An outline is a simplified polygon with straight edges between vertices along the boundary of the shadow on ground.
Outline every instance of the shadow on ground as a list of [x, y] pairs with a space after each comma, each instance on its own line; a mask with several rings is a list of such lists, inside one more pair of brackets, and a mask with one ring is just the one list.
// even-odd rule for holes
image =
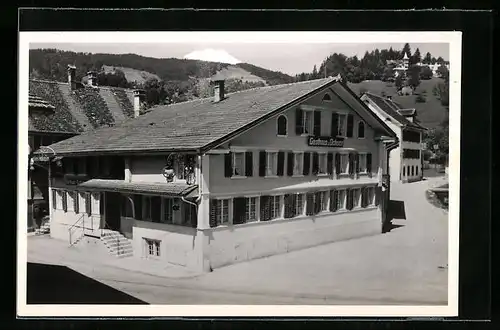
[[53, 265], [34, 263], [27, 263], [27, 304], [148, 304], [136, 298], [83, 275], [64, 266]]

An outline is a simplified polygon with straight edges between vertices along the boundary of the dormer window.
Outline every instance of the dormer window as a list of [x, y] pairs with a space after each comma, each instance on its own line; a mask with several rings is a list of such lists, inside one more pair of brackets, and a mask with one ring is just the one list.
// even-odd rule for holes
[[324, 95], [322, 101], [331, 101], [331, 97], [328, 93]]
[[277, 119], [277, 135], [280, 136], [287, 136], [287, 117], [284, 115], [280, 115]]

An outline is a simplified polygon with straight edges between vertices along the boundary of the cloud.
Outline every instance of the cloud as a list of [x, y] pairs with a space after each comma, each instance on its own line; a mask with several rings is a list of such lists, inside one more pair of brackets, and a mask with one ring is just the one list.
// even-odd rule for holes
[[188, 59], [208, 61], [225, 63], [234, 64], [240, 63], [242, 62], [231, 55], [226, 51], [221, 49], [205, 49], [203, 50], [197, 50], [190, 53], [184, 56], [184, 59]]

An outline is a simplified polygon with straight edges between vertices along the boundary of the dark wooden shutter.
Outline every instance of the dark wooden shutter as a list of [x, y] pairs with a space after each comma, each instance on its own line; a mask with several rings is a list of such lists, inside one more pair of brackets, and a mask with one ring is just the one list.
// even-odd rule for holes
[[218, 210], [217, 207], [217, 200], [215, 199], [211, 199], [210, 202], [210, 213], [209, 224], [211, 228], [217, 227]]
[[310, 152], [305, 152], [304, 154], [303, 171], [303, 175], [309, 175], [310, 173]]
[[330, 175], [334, 174], [333, 173], [333, 153], [329, 152], [327, 155], [327, 173]]
[[90, 216], [91, 214], [91, 194], [88, 192], [86, 192], [85, 195], [85, 207], [87, 215]]
[[225, 172], [225, 177], [231, 177], [233, 173], [232, 158], [232, 153], [230, 152], [226, 154], [224, 154], [224, 161], [225, 167], [224, 174]]
[[340, 153], [336, 153], [335, 156], [335, 171], [337, 178], [338, 178], [341, 172], [341, 157]]
[[337, 202], [338, 196], [338, 191], [334, 190], [330, 190], [329, 211], [334, 212], [337, 210], [337, 206], [338, 200]]
[[323, 192], [316, 192], [314, 195], [314, 214], [317, 214], [321, 212], [321, 206], [322, 208], [321, 201], [321, 193]]
[[303, 122], [303, 110], [299, 109], [296, 109], [296, 123], [295, 121], [296, 133], [298, 135], [300, 135], [304, 133]]
[[266, 221], [270, 220], [270, 196], [261, 196], [260, 199], [260, 220], [262, 221]]
[[285, 194], [284, 197], [284, 218], [291, 218], [293, 217], [292, 208], [291, 198], [293, 198], [293, 195], [289, 194]]
[[77, 215], [79, 212], [79, 193], [77, 192], [73, 192], [74, 199], [73, 200], [73, 205], [74, 211]]
[[247, 202], [246, 204], [247, 199], [245, 198], [234, 198], [233, 201], [233, 224], [240, 224], [245, 223], [246, 219], [245, 218], [246, 210]]
[[369, 177], [372, 177], [372, 154], [370, 153], [369, 152], [366, 156], [366, 160], [367, 172]]
[[266, 173], [266, 168], [267, 156], [265, 151], [260, 151], [259, 154], [259, 176], [264, 177]]
[[375, 204], [377, 207], [380, 203], [380, 200], [383, 196], [383, 192], [382, 191], [379, 187], [374, 187], [376, 188], [371, 188], [375, 190], [374, 191]]
[[355, 170], [356, 176], [359, 176], [360, 170], [359, 155], [360, 154], [356, 152], [355, 155]]
[[[158, 222], [158, 224], [161, 220], [161, 198], [158, 196], [153, 196], [155, 197], [151, 197], [151, 217], [153, 222]], [[184, 206], [188, 206], [187, 202]]]
[[315, 207], [314, 202], [314, 193], [310, 193], [312, 192], [306, 194], [306, 215], [310, 215], [308, 216], [314, 215], [314, 211]]
[[64, 212], [67, 212], [67, 192], [65, 191], [63, 191], [62, 196], [62, 207]]
[[134, 209], [136, 219], [138, 220], [142, 220], [142, 195], [137, 195], [137, 194], [133, 196], [135, 211]]
[[312, 167], [312, 171], [313, 175], [317, 175], [319, 171], [319, 154], [315, 152], [316, 153], [313, 153]]
[[362, 187], [361, 190], [361, 207], [366, 208], [367, 204], [367, 197], [368, 189], [366, 187]]
[[252, 177], [253, 175], [253, 153], [252, 151], [249, 151], [245, 152], [245, 175], [248, 177]]
[[55, 189], [52, 189], [52, 207], [55, 211], [57, 205], [56, 200], [57, 202], [57, 193]]
[[277, 174], [278, 176], [282, 176], [284, 175], [285, 159], [285, 154], [283, 151], [279, 151], [281, 152], [278, 152], [277, 166]]
[[332, 113], [331, 130], [331, 137], [336, 138], [338, 134], [338, 114], [336, 113]]
[[315, 110], [314, 113], [314, 120], [313, 135], [316, 136], [321, 136], [321, 111], [317, 110]]
[[288, 152], [287, 165], [287, 174], [288, 176], [292, 176], [293, 175], [294, 165], [294, 153], [292, 152]]
[[347, 127], [346, 136], [349, 137], [353, 137], [353, 132], [354, 118], [352, 114], [348, 114], [347, 117]]
[[346, 205], [348, 210], [352, 210], [353, 206], [353, 196], [354, 190], [352, 189], [347, 189], [347, 201]]
[[355, 168], [355, 164], [354, 153], [349, 153], [349, 166], [348, 164], [349, 170], [349, 174], [350, 178], [354, 178]]

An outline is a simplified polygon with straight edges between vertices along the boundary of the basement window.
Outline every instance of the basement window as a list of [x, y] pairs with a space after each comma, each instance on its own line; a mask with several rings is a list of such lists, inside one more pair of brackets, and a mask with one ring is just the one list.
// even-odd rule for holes
[[160, 248], [161, 242], [162, 241], [145, 238], [144, 239], [144, 240], [146, 256], [159, 257], [160, 255]]

